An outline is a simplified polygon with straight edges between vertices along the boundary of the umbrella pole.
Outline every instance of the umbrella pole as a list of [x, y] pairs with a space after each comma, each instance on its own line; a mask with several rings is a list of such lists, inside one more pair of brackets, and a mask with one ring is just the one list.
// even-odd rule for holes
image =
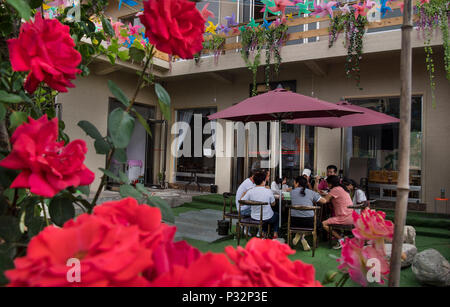
[[[279, 142], [280, 146], [279, 151], [279, 178], [282, 178], [282, 136], [281, 127], [282, 123], [280, 118], [279, 123]], [[282, 182], [281, 184], [280, 194], [279, 201], [279, 226], [281, 229], [281, 218], [282, 194]]]

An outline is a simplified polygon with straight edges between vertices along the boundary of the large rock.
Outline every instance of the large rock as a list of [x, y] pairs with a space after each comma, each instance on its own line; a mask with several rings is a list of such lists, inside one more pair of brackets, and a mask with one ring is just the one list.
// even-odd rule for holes
[[437, 250], [433, 249], [428, 249], [424, 251], [417, 254], [414, 259], [412, 265], [412, 270], [418, 280], [422, 283], [428, 285], [446, 287], [450, 286], [450, 264]]
[[416, 233], [415, 228], [412, 226], [405, 226], [404, 229], [403, 243], [407, 243], [410, 244], [415, 245], [415, 241]]
[[[403, 243], [405, 243], [415, 245], [415, 241], [416, 233], [415, 228], [412, 226], [407, 226], [407, 224], [404, 228]], [[388, 243], [392, 243], [392, 240], [390, 239], [385, 239], [385, 242]]]
[[[406, 243], [402, 243], [402, 254], [401, 267], [404, 268], [410, 266], [412, 263], [416, 254], [417, 254], [417, 249], [414, 245]], [[391, 254], [392, 250], [392, 244], [385, 244], [385, 251], [387, 256], [387, 260], [390, 261]]]

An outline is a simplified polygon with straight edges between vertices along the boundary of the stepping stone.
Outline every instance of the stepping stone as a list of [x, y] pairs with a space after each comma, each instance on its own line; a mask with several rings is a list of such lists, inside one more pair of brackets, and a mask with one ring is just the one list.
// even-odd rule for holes
[[[179, 240], [183, 238], [187, 238], [204, 241], [210, 243], [230, 236], [220, 236], [217, 232], [218, 225], [217, 221], [222, 219], [223, 211], [208, 209], [198, 211], [190, 211], [180, 214], [175, 220], [175, 226], [177, 226], [177, 231], [175, 236], [175, 240]], [[233, 220], [233, 225], [235, 225], [237, 221]]]

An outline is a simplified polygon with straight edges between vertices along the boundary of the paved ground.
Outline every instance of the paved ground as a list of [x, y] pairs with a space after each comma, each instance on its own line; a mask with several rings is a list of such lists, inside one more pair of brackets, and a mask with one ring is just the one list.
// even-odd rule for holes
[[[154, 196], [158, 196], [167, 201], [170, 207], [174, 208], [183, 205], [184, 203], [188, 203], [192, 201], [193, 196], [209, 194], [211, 193], [203, 193], [195, 191], [189, 191], [185, 194], [184, 190], [172, 189], [154, 189], [148, 188], [149, 191], [154, 193]], [[110, 191], [108, 190], [101, 193], [97, 203], [100, 204], [107, 201], [119, 200], [122, 198], [118, 191]], [[82, 209], [77, 206], [75, 206], [76, 213], [77, 215], [82, 213]], [[90, 201], [95, 197], [95, 191], [91, 191], [91, 193], [88, 199]]]
[[[198, 240], [211, 243], [220, 239], [228, 238], [225, 236], [219, 236], [217, 232], [218, 220], [222, 220], [222, 212], [218, 210], [206, 209], [202, 210], [197, 210], [185, 212], [178, 215], [175, 220], [175, 224], [177, 227], [177, 232], [174, 240], [189, 239]], [[233, 220], [233, 229], [235, 229], [235, 220]]]

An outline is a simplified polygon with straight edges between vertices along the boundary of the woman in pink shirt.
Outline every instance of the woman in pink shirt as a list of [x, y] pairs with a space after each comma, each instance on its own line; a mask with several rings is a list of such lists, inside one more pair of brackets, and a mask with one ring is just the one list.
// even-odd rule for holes
[[[340, 180], [338, 176], [330, 176], [326, 178], [331, 192], [323, 196], [327, 201], [332, 203], [334, 212], [334, 216], [322, 222], [324, 228], [328, 233], [329, 229], [328, 224], [353, 224], [353, 220], [352, 215], [353, 210], [347, 207], [353, 205], [353, 203], [349, 193], [340, 185]], [[338, 249], [342, 247], [341, 242], [342, 237], [337, 233], [333, 230], [332, 235], [338, 239], [338, 244], [333, 248]]]

